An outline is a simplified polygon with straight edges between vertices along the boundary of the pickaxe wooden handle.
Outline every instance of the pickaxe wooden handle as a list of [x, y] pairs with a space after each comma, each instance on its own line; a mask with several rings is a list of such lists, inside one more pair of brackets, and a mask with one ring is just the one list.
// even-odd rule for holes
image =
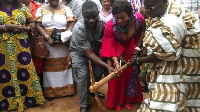
[[[92, 68], [91, 62], [89, 59], [89, 65], [90, 79], [91, 85], [92, 87], [95, 83], [95, 81]], [[95, 96], [95, 100], [96, 100], [99, 108], [105, 111], [105, 109], [102, 105], [97, 93], [97, 91], [96, 91], [94, 92], [93, 92]]]
[[94, 93], [101, 87], [106, 83], [117, 76], [119, 74], [125, 69], [130, 66], [131, 62], [129, 62], [127, 63], [121, 67], [119, 71], [117, 73], [113, 72], [109, 74], [109, 75], [102, 79], [98, 82], [96, 82], [90, 86], [90, 92], [93, 93]]

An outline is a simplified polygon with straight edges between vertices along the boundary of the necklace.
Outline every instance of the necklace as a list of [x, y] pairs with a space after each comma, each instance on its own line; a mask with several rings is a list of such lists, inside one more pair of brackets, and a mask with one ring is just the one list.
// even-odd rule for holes
[[119, 32], [123, 33], [127, 32], [128, 27], [130, 26], [131, 20], [132, 19], [129, 19], [127, 24], [126, 24], [125, 28], [121, 28], [121, 27], [117, 22], [117, 28], [121, 31]]

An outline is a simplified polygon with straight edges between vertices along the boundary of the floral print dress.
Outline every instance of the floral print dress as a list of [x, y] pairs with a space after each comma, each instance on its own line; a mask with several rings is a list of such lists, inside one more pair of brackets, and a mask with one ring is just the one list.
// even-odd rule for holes
[[[42, 91], [36, 71], [33, 63], [32, 60], [28, 38], [28, 32], [24, 31], [24, 32], [17, 33], [8, 31], [0, 34], [0, 92], [1, 90], [0, 99], [0, 111], [5, 110], [9, 110], [18, 109], [18, 111], [22, 111], [26, 108], [29, 107], [34, 106], [37, 104], [42, 104], [44, 103], [44, 99]], [[21, 8], [17, 8], [13, 7], [9, 10], [5, 9], [0, 9], [0, 25], [7, 24], [16, 24], [25, 25], [26, 21], [26, 19], [31, 17], [31, 15], [28, 9], [27, 9], [23, 4]]]

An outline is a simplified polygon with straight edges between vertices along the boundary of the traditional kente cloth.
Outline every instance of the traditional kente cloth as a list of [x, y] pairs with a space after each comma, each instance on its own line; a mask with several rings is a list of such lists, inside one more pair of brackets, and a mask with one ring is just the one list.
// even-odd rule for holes
[[[74, 75], [76, 75], [72, 73], [72, 68], [69, 66], [71, 61], [70, 56], [70, 54], [67, 45], [62, 44], [53, 46], [50, 46], [46, 41], [46, 45], [50, 52], [50, 56], [44, 60], [43, 82], [44, 89], [44, 93], [45, 97], [59, 97], [64, 96], [71, 95], [75, 93], [74, 83], [75, 83]], [[67, 22], [73, 21], [77, 20], [76, 19], [73, 14], [69, 7], [66, 7], [62, 9], [53, 11], [47, 10], [42, 7], [39, 7], [37, 11], [35, 18], [36, 23], [37, 22], [41, 22], [47, 34], [51, 35], [53, 28], [62, 29], [66, 29], [67, 27]]]
[[[5, 110], [9, 110], [18, 109], [19, 112], [23, 111], [25, 108], [34, 106], [37, 104], [42, 104], [44, 103], [44, 99], [41, 87], [39, 81], [31, 56], [29, 43], [28, 38], [28, 32], [15, 33], [13, 32], [5, 32], [0, 34], [0, 92], [1, 90], [0, 99], [0, 111]], [[25, 25], [26, 21], [27, 18], [31, 18], [31, 15], [28, 9], [27, 9], [23, 4], [21, 8], [16, 8], [12, 7], [10, 10], [2, 9], [0, 11], [0, 24], [16, 24]]]
[[193, 14], [172, 0], [168, 0], [168, 5], [167, 10], [165, 14], [162, 18], [154, 18], [146, 22], [151, 26], [147, 29], [144, 40], [144, 47], [146, 47], [149, 54], [154, 53], [158, 58], [162, 60], [161, 62], [153, 63], [150, 67], [148, 77], [150, 99], [145, 99], [141, 106], [140, 111], [145, 112], [156, 111], [154, 112], [160, 111], [183, 112], [200, 112], [200, 50], [200, 45], [199, 22], [198, 17], [194, 17]]

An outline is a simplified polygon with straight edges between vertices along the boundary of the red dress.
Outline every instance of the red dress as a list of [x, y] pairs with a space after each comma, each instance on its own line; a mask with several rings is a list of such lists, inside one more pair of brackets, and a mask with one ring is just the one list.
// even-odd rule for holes
[[[135, 48], [139, 40], [139, 38], [142, 32], [143, 21], [144, 19], [142, 15], [136, 12], [134, 15], [133, 15], [136, 21], [136, 31], [129, 40], [120, 41], [120, 32], [115, 23], [114, 19], [112, 19], [109, 21], [107, 23], [105, 27], [104, 36], [103, 36], [101, 52], [100, 54], [101, 58], [118, 57], [122, 53], [126, 61], [130, 60], [132, 52], [133, 54], [135, 50]], [[127, 88], [133, 71], [133, 67], [129, 67], [123, 71], [120, 76], [113, 79], [108, 82], [108, 90], [106, 103], [106, 107], [109, 108], [114, 108], [116, 105], [121, 104], [119, 105], [129, 104], [135, 102], [142, 102], [143, 100], [142, 90], [139, 79], [139, 76], [135, 76], [137, 77], [136, 84], [137, 82], [137, 95], [136, 95], [133, 97], [128, 97], [126, 94]]]

